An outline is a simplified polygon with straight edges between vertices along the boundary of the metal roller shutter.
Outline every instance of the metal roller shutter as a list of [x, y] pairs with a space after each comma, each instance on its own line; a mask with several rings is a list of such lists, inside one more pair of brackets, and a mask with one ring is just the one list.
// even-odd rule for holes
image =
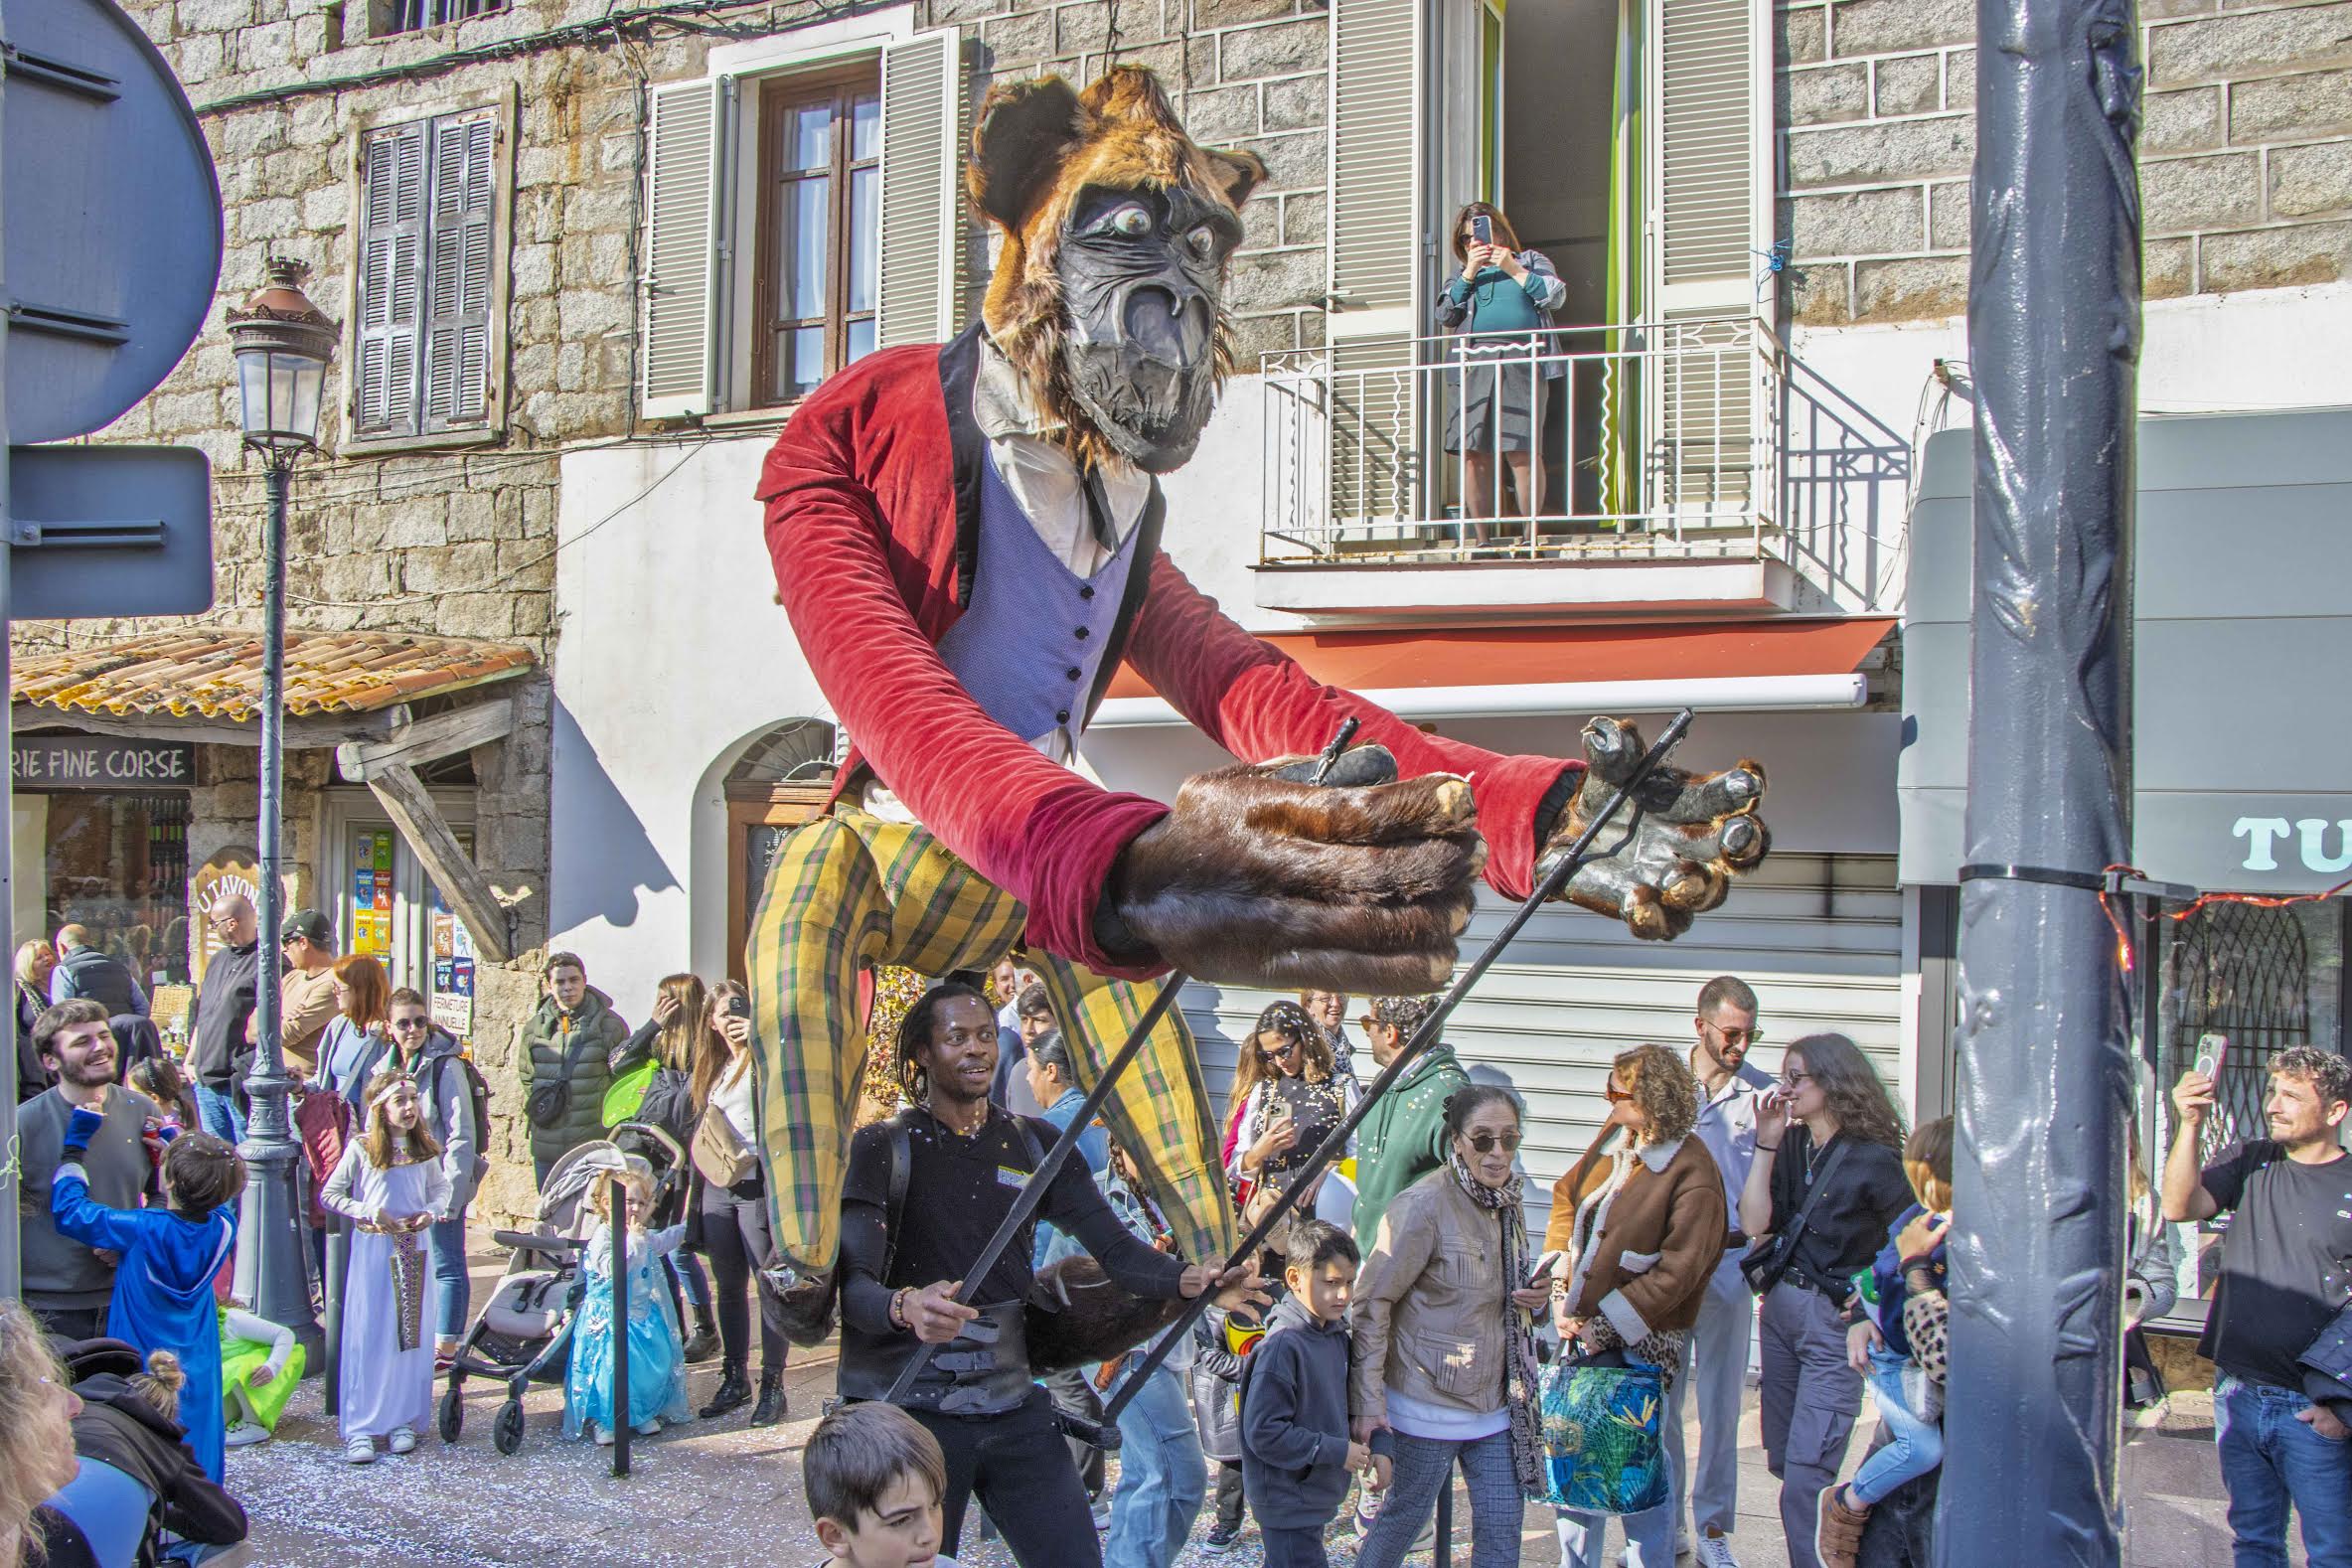
[[[1868, 1054], [1891, 1091], [1898, 1091], [1901, 904], [1893, 857], [1776, 854], [1719, 908], [1674, 943], [1639, 942], [1615, 922], [1559, 905], [1541, 912], [1456, 1013], [1446, 1036], [1475, 1075], [1506, 1077], [1528, 1101], [1529, 1225], [1539, 1231], [1547, 1212], [1549, 1185], [1588, 1145], [1606, 1110], [1602, 1090], [1615, 1052], [1646, 1040], [1687, 1048], [1697, 990], [1715, 974], [1737, 974], [1759, 991], [1766, 1041], [1753, 1059], [1774, 1071], [1788, 1041], [1823, 1029], [1848, 1034]], [[1272, 994], [1194, 984], [1182, 999], [1221, 1117], [1238, 1043]], [[1489, 898], [1464, 939], [1465, 952], [1477, 952], [1508, 911]], [[1372, 1075], [1368, 1053], [1358, 1052], [1359, 1076]]]

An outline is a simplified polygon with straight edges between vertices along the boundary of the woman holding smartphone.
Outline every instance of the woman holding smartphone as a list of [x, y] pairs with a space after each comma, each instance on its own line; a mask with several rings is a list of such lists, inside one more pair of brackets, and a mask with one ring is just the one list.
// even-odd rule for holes
[[[755, 1291], [760, 1311], [761, 1372], [751, 1426], [771, 1426], [785, 1416], [783, 1381], [788, 1349], [782, 1327], [782, 1303], [764, 1271], [773, 1256], [762, 1170], [754, 1163], [749, 1175], [729, 1187], [698, 1177], [704, 1245], [710, 1264], [721, 1344], [722, 1377], [713, 1399], [699, 1412], [703, 1419], [715, 1419], [752, 1400], [747, 1374], [750, 1331], [748, 1297]], [[727, 980], [710, 989], [706, 1019], [710, 1037], [695, 1056], [691, 1094], [697, 1118], [716, 1111], [744, 1147], [757, 1149], [750, 1053], [751, 1024], [748, 994], [742, 986]]]
[[1791, 1568], [1821, 1568], [1815, 1542], [1820, 1493], [1835, 1481], [1861, 1404], [1864, 1381], [1849, 1362], [1844, 1312], [1857, 1272], [1870, 1266], [1892, 1223], [1914, 1200], [1901, 1159], [1903, 1132], [1899, 1114], [1860, 1049], [1843, 1034], [1803, 1036], [1787, 1048], [1780, 1085], [1759, 1100], [1755, 1156], [1739, 1204], [1741, 1228], [1757, 1240], [1747, 1257], [1773, 1260], [1774, 1276], [1759, 1282], [1762, 1431], [1770, 1472], [1783, 1482], [1780, 1506]]
[[[1542, 510], [1543, 465], [1540, 448], [1547, 381], [1561, 379], [1565, 366], [1556, 358], [1538, 362], [1553, 351], [1552, 317], [1567, 293], [1551, 262], [1539, 251], [1523, 248], [1508, 219], [1490, 203], [1480, 201], [1464, 206], [1453, 225], [1452, 245], [1459, 267], [1437, 300], [1436, 317], [1441, 330], [1462, 335], [1459, 370], [1449, 372], [1450, 411], [1442, 445], [1463, 460], [1463, 516], [1475, 521], [1499, 516], [1534, 516]], [[1497, 460], [1507, 468], [1517, 498], [1515, 506], [1504, 496], [1497, 475]], [[1489, 543], [1490, 530], [1484, 521], [1472, 522], [1470, 533], [1480, 547]]]

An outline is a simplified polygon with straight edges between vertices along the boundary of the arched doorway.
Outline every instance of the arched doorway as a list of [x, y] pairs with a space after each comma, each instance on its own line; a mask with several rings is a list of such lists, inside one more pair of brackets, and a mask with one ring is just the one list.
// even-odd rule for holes
[[762, 890], [767, 870], [783, 838], [793, 829], [820, 816], [829, 801], [838, 760], [839, 733], [835, 725], [821, 718], [802, 717], [784, 721], [754, 740], [725, 778], [728, 880], [726, 974], [739, 982], [744, 979], [743, 953], [750, 915]]

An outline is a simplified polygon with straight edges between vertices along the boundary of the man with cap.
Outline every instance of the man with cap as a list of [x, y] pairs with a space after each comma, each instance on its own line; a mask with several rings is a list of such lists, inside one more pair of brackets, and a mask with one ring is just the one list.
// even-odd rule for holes
[[302, 909], [285, 921], [281, 929], [282, 952], [290, 968], [281, 982], [280, 1043], [289, 1062], [305, 1080], [316, 1074], [319, 1040], [340, 1010], [333, 970], [337, 955], [328, 918], [316, 909]]
[[[1367, 1253], [1377, 1239], [1379, 1222], [1390, 1201], [1406, 1187], [1446, 1163], [1445, 1109], [1448, 1099], [1471, 1082], [1451, 1046], [1439, 1043], [1424, 1051], [1384, 1097], [1374, 1101], [1356, 1131], [1356, 1193], [1351, 1224], [1359, 1244]], [[1377, 1066], [1386, 1069], [1435, 1007], [1434, 997], [1384, 997], [1373, 1000], [1358, 1022]]]

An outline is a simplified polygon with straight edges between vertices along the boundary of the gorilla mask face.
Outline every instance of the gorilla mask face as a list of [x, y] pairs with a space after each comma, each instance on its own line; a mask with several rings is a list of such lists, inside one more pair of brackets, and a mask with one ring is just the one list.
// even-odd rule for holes
[[1265, 171], [1249, 153], [1210, 152], [1189, 141], [1149, 71], [1120, 67], [1078, 95], [1057, 78], [992, 91], [975, 132], [970, 182], [975, 205], [1004, 233], [1004, 244], [983, 312], [992, 336], [1020, 372], [1038, 405], [1061, 421], [1076, 455], [1088, 461], [1115, 454], [1156, 475], [1174, 470], [1191, 457], [1231, 358], [1221, 292], [1226, 261], [1242, 237], [1237, 208]]

